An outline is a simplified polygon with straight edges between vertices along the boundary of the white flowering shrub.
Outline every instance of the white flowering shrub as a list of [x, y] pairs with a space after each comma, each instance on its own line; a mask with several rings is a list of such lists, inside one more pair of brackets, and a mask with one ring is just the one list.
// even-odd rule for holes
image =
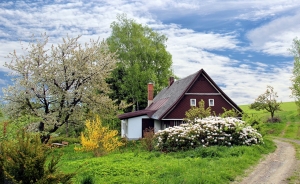
[[166, 151], [174, 151], [185, 150], [201, 146], [224, 145], [222, 146], [243, 145], [249, 145], [263, 143], [263, 140], [261, 134], [257, 132], [258, 131], [245, 123], [245, 122], [235, 118], [230, 117], [224, 118], [211, 116], [206, 118], [201, 119], [197, 119], [192, 123], [181, 124], [180, 126], [176, 126], [167, 128], [163, 130], [158, 131], [155, 135], [156, 145], [156, 149]]

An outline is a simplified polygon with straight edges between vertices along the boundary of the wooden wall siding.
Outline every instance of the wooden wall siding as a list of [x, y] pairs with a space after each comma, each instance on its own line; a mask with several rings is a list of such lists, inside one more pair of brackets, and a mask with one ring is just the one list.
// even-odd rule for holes
[[202, 76], [201, 74], [195, 82], [193, 86], [189, 89], [187, 93], [218, 93], [218, 92], [209, 82], [203, 75]]
[[213, 113], [214, 110], [216, 114], [217, 115], [221, 114], [224, 112], [222, 108], [223, 107], [224, 107], [228, 110], [234, 108], [229, 104], [227, 102], [221, 95], [215, 95], [211, 96], [205, 95], [206, 96], [192, 95], [185, 95], [183, 99], [179, 102], [176, 108], [175, 108], [165, 117], [162, 119], [183, 119], [185, 116], [185, 112], [189, 110], [191, 108], [190, 103], [190, 99], [196, 99], [197, 107], [200, 100], [203, 99], [205, 103], [206, 109], [208, 106], [208, 99], [214, 99], [214, 106], [211, 107]]

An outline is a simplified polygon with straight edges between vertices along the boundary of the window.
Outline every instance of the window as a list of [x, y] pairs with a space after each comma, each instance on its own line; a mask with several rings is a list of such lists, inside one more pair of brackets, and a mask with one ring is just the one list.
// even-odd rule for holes
[[180, 120], [175, 120], [174, 122], [174, 126], [180, 126], [181, 123], [182, 125], [182, 121]]
[[214, 99], [209, 99], [209, 106], [214, 106]]
[[190, 106], [196, 106], [196, 99], [190, 99]]

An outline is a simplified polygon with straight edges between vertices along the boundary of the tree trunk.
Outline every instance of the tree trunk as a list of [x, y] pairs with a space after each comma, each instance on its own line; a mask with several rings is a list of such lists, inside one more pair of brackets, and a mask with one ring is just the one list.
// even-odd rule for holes
[[273, 124], [274, 120], [274, 111], [271, 111], [271, 121]]
[[66, 137], [70, 137], [68, 135], [69, 129], [69, 125], [67, 121], [66, 124]]

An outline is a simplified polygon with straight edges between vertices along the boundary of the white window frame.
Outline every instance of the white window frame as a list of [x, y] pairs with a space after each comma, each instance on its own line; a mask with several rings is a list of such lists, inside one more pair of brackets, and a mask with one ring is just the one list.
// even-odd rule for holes
[[196, 99], [190, 99], [190, 106], [192, 106], [196, 107]]
[[209, 106], [214, 106], [214, 99], [209, 99], [208, 102]]

